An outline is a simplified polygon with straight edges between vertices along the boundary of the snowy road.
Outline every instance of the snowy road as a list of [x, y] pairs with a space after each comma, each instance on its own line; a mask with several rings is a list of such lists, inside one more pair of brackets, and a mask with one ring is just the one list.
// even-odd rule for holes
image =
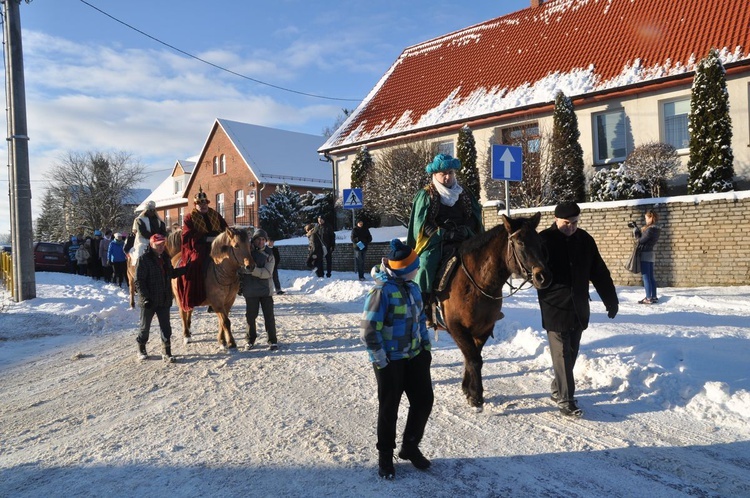
[[[80, 315], [58, 316], [48, 335], [39, 330], [34, 340], [8, 334], [0, 344], [1, 397], [0, 496], [142, 496], [164, 494], [175, 496], [532, 496], [607, 497], [750, 496], [750, 430], [740, 417], [721, 418], [714, 405], [706, 404], [704, 421], [695, 413], [713, 394], [697, 395], [697, 388], [678, 377], [679, 368], [656, 356], [675, 354], [657, 345], [647, 353], [659, 321], [653, 316], [628, 320], [629, 313], [640, 313], [639, 305], [622, 302], [619, 324], [599, 319], [597, 333], [584, 342], [579, 398], [587, 416], [577, 421], [560, 417], [547, 396], [550, 374], [544, 334], [539, 332], [533, 295], [506, 305], [506, 316], [485, 350], [484, 380], [487, 405], [483, 413], [473, 413], [461, 394], [462, 357], [447, 334], [442, 332], [434, 347], [432, 370], [436, 399], [422, 449], [434, 464], [428, 472], [420, 472], [406, 462], [397, 462], [395, 482], [380, 481], [376, 476], [375, 424], [376, 406], [374, 377], [358, 338], [360, 299], [336, 298], [336, 285], [356, 286], [360, 297], [365, 284], [286, 277], [296, 288], [275, 299], [281, 351], [218, 352], [215, 317], [199, 308], [194, 317], [195, 344], [181, 344], [177, 316], [173, 313], [175, 365], [163, 364], [156, 356], [158, 334], [149, 343], [150, 360], [138, 363], [134, 350], [136, 312], [117, 308], [92, 321]], [[36, 327], [44, 313], [3, 316], [0, 326]], [[244, 300], [237, 301], [231, 317], [238, 344], [244, 346]], [[721, 330], [745, 345], [748, 333], [729, 317]], [[104, 332], [56, 336], [53, 329], [100, 326], [108, 322]], [[644, 339], [617, 342], [615, 338], [643, 329], [652, 320]], [[748, 307], [739, 299], [739, 316], [747, 317]], [[23, 359], [13, 360], [13, 351], [23, 351]], [[261, 328], [259, 344], [266, 340]]]

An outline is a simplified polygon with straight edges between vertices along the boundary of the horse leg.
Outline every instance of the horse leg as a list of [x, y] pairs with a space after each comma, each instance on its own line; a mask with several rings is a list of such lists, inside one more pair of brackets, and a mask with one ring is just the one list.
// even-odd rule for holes
[[191, 325], [192, 311], [185, 311], [181, 309], [180, 312], [183, 328], [183, 340], [184, 344], [188, 344], [192, 342], [191, 339], [191, 334], [190, 329]]
[[450, 331], [451, 335], [464, 357], [464, 373], [462, 383], [462, 389], [470, 405], [478, 409], [482, 408], [484, 402], [481, 375], [481, 371], [483, 362], [480, 351], [478, 350], [470, 333], [461, 327], [454, 326]]
[[216, 313], [219, 319], [220, 330], [219, 331], [220, 341], [226, 344], [227, 349], [234, 349], [238, 347], [235, 341], [231, 332], [231, 322], [229, 318], [229, 313], [226, 311], [221, 311]]

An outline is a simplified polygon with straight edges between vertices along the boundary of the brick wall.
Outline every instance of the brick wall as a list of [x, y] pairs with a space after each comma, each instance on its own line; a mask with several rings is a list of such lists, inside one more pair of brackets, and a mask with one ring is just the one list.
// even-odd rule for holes
[[[660, 239], [656, 248], [655, 275], [658, 287], [682, 287], [750, 285], [750, 190], [735, 193], [694, 195], [666, 198], [604, 203], [582, 203], [580, 226], [594, 237], [617, 285], [641, 285], [640, 275], [632, 274], [623, 268], [632, 250], [632, 233], [626, 224], [633, 219], [640, 226], [644, 225], [643, 213], [648, 209], [653, 209], [659, 214]], [[541, 229], [550, 226], [554, 219], [553, 207], [513, 212], [514, 216], [542, 211]], [[484, 208], [485, 226], [490, 227], [499, 223], [500, 217], [496, 209]]]
[[[617, 285], [641, 285], [640, 275], [630, 273], [623, 268], [632, 250], [632, 234], [626, 223], [633, 220], [643, 227], [643, 212], [652, 208], [659, 214], [661, 230], [660, 239], [656, 249], [655, 276], [659, 287], [681, 287], [750, 285], [750, 190], [735, 193], [702, 195], [605, 203], [582, 203], [581, 226], [594, 237]], [[279, 245], [283, 269], [306, 270], [304, 266], [307, 255], [307, 246], [291, 246]], [[334, 271], [354, 271], [353, 251], [350, 242], [338, 241], [333, 259]], [[388, 242], [372, 243], [368, 250], [366, 264], [367, 270], [377, 263], [390, 251]], [[537, 211], [543, 212], [539, 230], [550, 226], [554, 219], [552, 206], [538, 209], [513, 211], [512, 216], [533, 214]], [[484, 225], [489, 228], [500, 222], [500, 215], [495, 208], [484, 208]]]
[[[305, 266], [308, 250], [308, 246], [277, 245], [281, 259], [281, 263], [280, 268], [294, 270], [309, 270]], [[333, 254], [332, 262], [334, 271], [355, 272], [353, 247], [351, 243], [337, 240], [337, 244]], [[375, 265], [380, 263], [381, 259], [387, 255], [390, 250], [389, 242], [375, 242], [370, 244], [366, 253], [365, 268], [365, 273], [368, 274], [370, 269]]]

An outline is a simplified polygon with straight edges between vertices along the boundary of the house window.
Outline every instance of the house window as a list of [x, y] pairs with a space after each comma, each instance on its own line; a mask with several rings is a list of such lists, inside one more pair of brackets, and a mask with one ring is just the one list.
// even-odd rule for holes
[[446, 154], [452, 156], [454, 156], [454, 144], [451, 140], [450, 142], [446, 142], [440, 143], [437, 144], [437, 153], [442, 154]]
[[218, 156], [214, 156], [213, 161], [213, 173], [214, 175], [218, 175], [219, 173], [219, 160]]
[[223, 153], [221, 156], [220, 163], [220, 171], [218, 171], [222, 174], [225, 174], [226, 172], [226, 157]]
[[171, 226], [170, 209], [165, 209], [163, 215], [165, 224], [168, 230], [169, 228], [170, 230]]
[[178, 223], [181, 227], [183, 225], [184, 217], [184, 207], [180, 207], [178, 210]]
[[182, 179], [178, 179], [180, 180], [174, 180], [174, 185], [173, 194], [178, 194], [182, 192], [184, 184]]
[[689, 148], [689, 144], [688, 117], [690, 109], [690, 98], [662, 103], [662, 120], [663, 142], [671, 145], [677, 149], [685, 149]]
[[237, 190], [235, 193], [235, 213], [237, 217], [241, 217], [245, 215], [245, 207], [244, 190]]
[[598, 114], [594, 116], [595, 123], [594, 138], [596, 163], [603, 163], [621, 161], [625, 159], [627, 154], [626, 122], [624, 109], [615, 111]]
[[525, 157], [529, 154], [538, 154], [540, 146], [540, 135], [538, 123], [534, 122], [512, 127], [504, 128], [501, 131], [501, 144], [517, 146], [522, 148]]
[[225, 204], [224, 193], [220, 193], [216, 195], [216, 210], [223, 218], [224, 216], [224, 212]]

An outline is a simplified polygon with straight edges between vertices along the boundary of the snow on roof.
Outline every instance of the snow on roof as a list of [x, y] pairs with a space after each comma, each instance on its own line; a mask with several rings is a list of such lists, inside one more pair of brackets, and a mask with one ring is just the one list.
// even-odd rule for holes
[[[162, 181], [160, 185], [152, 192], [134, 209], [138, 213], [144, 210], [148, 201], [154, 201], [157, 208], [162, 208], [168, 206], [175, 206], [186, 205], [188, 201], [183, 195], [193, 169], [196, 163], [188, 160], [178, 160], [173, 168], [172, 173]], [[175, 182], [182, 179], [182, 187], [179, 191], [175, 192]]]
[[359, 106], [329, 139], [318, 149], [322, 152], [355, 145], [372, 140], [493, 114], [525, 106], [552, 102], [558, 89], [570, 97], [690, 72], [712, 47], [718, 48], [724, 64], [750, 59], [750, 11], [745, 3], [733, 0], [612, 0], [604, 2], [585, 0], [552, 0], [537, 7], [529, 8], [479, 24], [406, 48]]
[[330, 162], [322, 161], [317, 149], [324, 137], [320, 136], [283, 130], [223, 119], [217, 119], [218, 124], [223, 128], [227, 135], [261, 183], [280, 184], [286, 183], [296, 186], [331, 188], [332, 183]]

